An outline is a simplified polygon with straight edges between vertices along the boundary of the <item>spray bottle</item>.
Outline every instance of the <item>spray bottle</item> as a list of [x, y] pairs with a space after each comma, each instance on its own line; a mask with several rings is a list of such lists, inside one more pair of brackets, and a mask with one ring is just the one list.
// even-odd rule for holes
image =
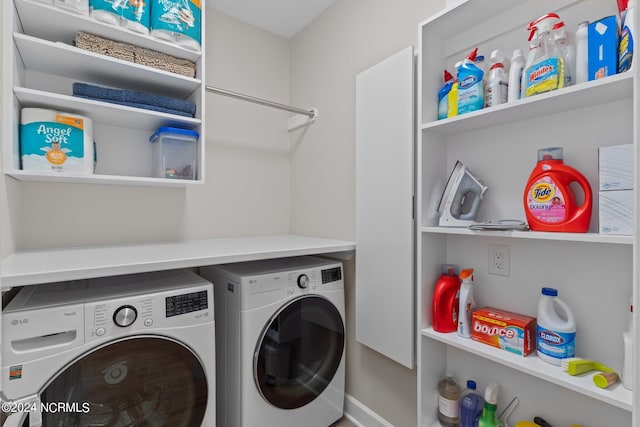
[[565, 74], [566, 86], [573, 84], [574, 82], [576, 71], [576, 54], [575, 41], [572, 33], [567, 28], [564, 22], [561, 21], [553, 25], [553, 31], [554, 39], [565, 61], [566, 72]]
[[476, 305], [473, 293], [473, 285], [474, 278], [473, 274], [474, 270], [470, 268], [462, 270], [459, 276], [462, 282], [460, 289], [459, 298], [458, 327], [457, 331], [458, 335], [464, 338], [471, 338], [471, 332], [472, 312]]
[[507, 102], [508, 90], [508, 83], [504, 65], [504, 54], [498, 49], [492, 51], [491, 56], [492, 65], [491, 66], [485, 94], [485, 107], [496, 106]]
[[448, 70], [444, 70], [444, 84], [438, 93], [438, 120], [440, 120], [448, 117], [448, 95], [454, 83], [454, 78]]
[[493, 382], [486, 386], [485, 393], [485, 402], [483, 407], [483, 411], [479, 421], [478, 427], [500, 427], [500, 422], [496, 415], [499, 385]]
[[535, 58], [532, 65], [524, 69], [524, 88], [526, 96], [530, 96], [565, 87], [571, 82], [570, 71], [567, 66], [564, 56], [556, 43], [553, 31], [553, 27], [559, 20], [555, 14], [547, 14], [536, 21], [535, 26], [531, 29], [537, 31], [539, 39], [539, 46], [535, 51]]
[[458, 114], [462, 114], [482, 109], [484, 107], [483, 72], [475, 63], [477, 54], [477, 47], [468, 54], [458, 71]]

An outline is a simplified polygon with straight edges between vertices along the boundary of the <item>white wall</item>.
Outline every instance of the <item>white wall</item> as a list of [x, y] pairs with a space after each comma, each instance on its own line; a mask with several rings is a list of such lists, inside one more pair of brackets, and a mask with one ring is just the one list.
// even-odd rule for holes
[[[83, 184], [7, 183], [18, 187], [10, 197], [11, 208], [19, 218], [12, 220], [3, 212], [1, 232], [7, 230], [15, 237], [17, 249], [133, 243], [171, 240], [276, 234], [289, 233], [290, 180], [289, 167], [289, 139], [287, 129], [287, 113], [213, 94], [206, 94], [206, 184], [185, 189], [176, 189]], [[285, 39], [207, 9], [206, 47], [207, 51], [206, 84], [285, 103], [289, 101], [289, 41]], [[14, 250], [12, 245], [5, 249], [3, 233], [2, 257]]]
[[[355, 75], [411, 44], [417, 47], [419, 23], [444, 7], [444, 1], [404, 0], [339, 0], [311, 24], [292, 39], [291, 56], [291, 101], [295, 106], [319, 108], [319, 116], [316, 122], [306, 130], [292, 134], [291, 168], [292, 196], [292, 232], [348, 240], [355, 240]], [[347, 336], [347, 392], [396, 426], [416, 426], [416, 371], [409, 370], [354, 341], [353, 312], [355, 308], [352, 289], [347, 289]]]

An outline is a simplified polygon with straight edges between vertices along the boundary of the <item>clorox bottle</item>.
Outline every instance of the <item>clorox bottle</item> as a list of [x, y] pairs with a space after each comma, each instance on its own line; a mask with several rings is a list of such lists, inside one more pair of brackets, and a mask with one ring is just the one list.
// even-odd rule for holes
[[[530, 229], [534, 231], [575, 232], [588, 232], [592, 209], [592, 192], [589, 182], [580, 172], [564, 163], [563, 158], [563, 150], [560, 146], [538, 150], [538, 161], [527, 182], [524, 194], [524, 205], [526, 216]], [[574, 182], [578, 184], [584, 194], [584, 202], [578, 207], [574, 192], [570, 185]]]
[[557, 290], [553, 288], [543, 287], [541, 296], [538, 303], [537, 322], [537, 353], [539, 358], [549, 363], [556, 365], [561, 365], [562, 359], [574, 357], [575, 353], [576, 323], [575, 318], [569, 306], [563, 300], [559, 299]]

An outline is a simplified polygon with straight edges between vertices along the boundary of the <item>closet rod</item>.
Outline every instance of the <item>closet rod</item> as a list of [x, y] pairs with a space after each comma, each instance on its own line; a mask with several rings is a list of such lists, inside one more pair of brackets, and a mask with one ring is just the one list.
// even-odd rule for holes
[[294, 113], [308, 116], [309, 118], [313, 119], [316, 114], [314, 110], [307, 110], [282, 104], [275, 102], [227, 90], [210, 86], [205, 86], [205, 91], [219, 94], [230, 97], [248, 101], [266, 106], [288, 111]]

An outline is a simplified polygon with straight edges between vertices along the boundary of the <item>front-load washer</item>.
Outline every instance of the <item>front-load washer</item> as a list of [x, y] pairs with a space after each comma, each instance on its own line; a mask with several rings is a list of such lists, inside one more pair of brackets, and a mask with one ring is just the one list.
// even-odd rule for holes
[[39, 414], [45, 427], [190, 427], [215, 425], [215, 331], [213, 285], [187, 269], [36, 285], [21, 288], [2, 312], [2, 384], [5, 397], [13, 405], [3, 404], [3, 409], [23, 410], [10, 416], [3, 426], [39, 425]]
[[288, 426], [327, 427], [343, 416], [344, 403], [345, 361], [345, 320], [342, 263], [314, 257], [296, 257], [202, 267], [199, 273], [214, 284], [216, 309], [217, 391], [217, 427], [277, 427]]

